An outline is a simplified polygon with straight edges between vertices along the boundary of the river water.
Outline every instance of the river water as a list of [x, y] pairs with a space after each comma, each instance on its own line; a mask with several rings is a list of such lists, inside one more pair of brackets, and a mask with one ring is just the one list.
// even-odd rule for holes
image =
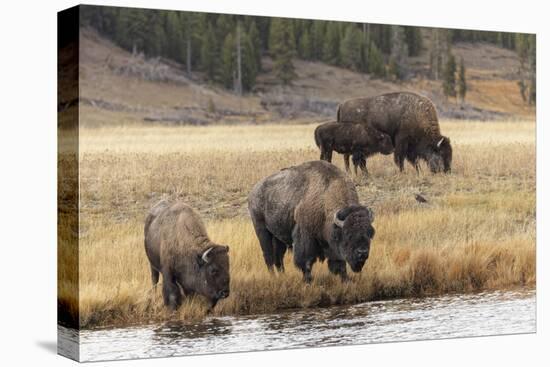
[[298, 310], [275, 314], [231, 317], [212, 317], [196, 323], [176, 322], [135, 327], [86, 330], [80, 332], [80, 351], [76, 342], [77, 332], [60, 327], [58, 344], [61, 354], [79, 352], [81, 361], [92, 361], [160, 357], [247, 351], [389, 342], [506, 334], [531, 333], [536, 332], [536, 302], [534, 289], [533, 290], [503, 291], [413, 299], [406, 299], [370, 302], [356, 305], [318, 309]]

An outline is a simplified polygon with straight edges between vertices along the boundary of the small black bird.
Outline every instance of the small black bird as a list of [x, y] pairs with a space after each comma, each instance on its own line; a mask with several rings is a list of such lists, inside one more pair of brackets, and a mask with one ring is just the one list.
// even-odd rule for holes
[[422, 203], [426, 203], [428, 202], [424, 197], [419, 194], [415, 194], [415, 198], [417, 202]]

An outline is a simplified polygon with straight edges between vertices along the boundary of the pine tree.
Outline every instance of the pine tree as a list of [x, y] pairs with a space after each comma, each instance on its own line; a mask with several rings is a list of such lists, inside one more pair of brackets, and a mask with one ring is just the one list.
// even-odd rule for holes
[[312, 47], [312, 60], [322, 60], [323, 56], [323, 52], [325, 40], [326, 26], [327, 22], [320, 20], [314, 20], [312, 27], [311, 39]]
[[447, 62], [443, 71], [443, 92], [446, 97], [456, 97], [456, 64], [454, 56], [450, 54], [447, 59]]
[[459, 65], [458, 74], [457, 88], [458, 90], [458, 96], [460, 99], [461, 103], [464, 103], [465, 97], [467, 90], [466, 78], [465, 73], [464, 59], [461, 57]]
[[368, 72], [373, 75], [379, 77], [385, 77], [385, 67], [383, 58], [382, 54], [375, 44], [372, 41], [369, 48], [368, 57]]
[[262, 69], [262, 59], [261, 61], [262, 56], [261, 41], [260, 35], [254, 19], [250, 24], [248, 34], [251, 44], [255, 62], [256, 64], [256, 70], [259, 71]]
[[242, 71], [242, 84], [243, 90], [248, 91], [252, 90], [255, 84], [256, 77], [258, 73], [258, 67], [256, 57], [257, 57], [255, 47], [250, 34], [244, 34], [243, 37], [242, 48], [243, 46]]
[[395, 58], [391, 57], [390, 58], [388, 64], [387, 72], [388, 76], [394, 80], [399, 80], [400, 76], [401, 70]]
[[181, 24], [179, 17], [179, 12], [173, 11], [169, 11], [166, 16], [166, 20], [165, 33], [167, 38], [166, 51], [165, 53], [167, 57], [179, 62], [184, 62], [185, 58], [184, 48], [183, 35]]
[[221, 80], [224, 86], [229, 89], [233, 87], [234, 80], [236, 77], [236, 71], [235, 73], [236, 66], [235, 43], [235, 39], [232, 33], [226, 35], [224, 40], [221, 54], [222, 66]]
[[311, 39], [309, 34], [309, 30], [306, 29], [302, 34], [301, 38], [299, 42], [299, 56], [303, 59], [308, 60], [312, 59], [313, 55], [313, 52]]
[[217, 19], [215, 28], [216, 34], [217, 39], [220, 40], [224, 39], [229, 33], [234, 32], [235, 28], [235, 22], [232, 15], [224, 14], [220, 14]]
[[210, 81], [215, 81], [218, 77], [219, 69], [219, 65], [218, 61], [219, 59], [217, 42], [214, 30], [212, 24], [208, 23], [207, 29], [201, 46], [201, 67]]
[[363, 23], [362, 26], [361, 52], [361, 70], [364, 72], [368, 72], [369, 68], [368, 64], [369, 60], [369, 55], [371, 40], [371, 35], [370, 24]]
[[362, 36], [359, 30], [355, 24], [349, 24], [346, 28], [344, 37], [340, 45], [341, 65], [347, 68], [355, 70], [359, 70], [361, 66], [361, 52], [362, 48], [361, 41]]
[[418, 56], [422, 48], [422, 36], [420, 27], [408, 26], [404, 27], [405, 39], [408, 49], [408, 56]]
[[325, 43], [323, 49], [323, 61], [332, 65], [339, 65], [340, 61], [340, 31], [338, 22], [329, 22], [327, 26], [326, 34], [325, 39], [326, 37]]
[[121, 8], [117, 18], [117, 29], [118, 31], [115, 40], [119, 45], [127, 50], [134, 52], [143, 51], [145, 32], [147, 20], [143, 11], [143, 9], [127, 8]]
[[147, 26], [144, 35], [143, 50], [147, 56], [160, 56], [166, 47], [166, 36], [165, 34], [162, 13], [156, 11], [150, 10], [147, 22]]
[[446, 57], [450, 54], [451, 48], [450, 43], [452, 35], [448, 30], [444, 29], [437, 29], [435, 28], [431, 30], [430, 58], [430, 71], [432, 76], [435, 80], [439, 80], [441, 77], [443, 67], [446, 63]]
[[180, 15], [180, 21], [182, 25], [184, 42], [185, 64], [187, 73], [192, 73], [193, 67], [199, 62], [201, 45], [200, 44], [200, 39], [199, 35], [201, 31], [201, 24], [204, 28], [206, 24], [205, 14], [201, 13], [187, 12], [182, 12]]
[[294, 47], [295, 43], [292, 26], [289, 20], [281, 18], [273, 18], [270, 29], [269, 47], [270, 53], [274, 59], [274, 69], [277, 76], [285, 85], [290, 84], [292, 80], [297, 77], [292, 60], [295, 53]]
[[522, 99], [529, 104], [536, 104], [537, 87], [536, 64], [536, 36], [533, 34], [528, 34], [518, 33], [516, 36], [515, 45], [519, 60], [519, 70], [518, 68], [519, 78], [518, 85]]
[[407, 73], [407, 67], [406, 63], [408, 55], [407, 45], [405, 41], [405, 35], [404, 30], [402, 26], [392, 26], [392, 43], [390, 59], [388, 73], [389, 71], [390, 76], [398, 80], [405, 78]]

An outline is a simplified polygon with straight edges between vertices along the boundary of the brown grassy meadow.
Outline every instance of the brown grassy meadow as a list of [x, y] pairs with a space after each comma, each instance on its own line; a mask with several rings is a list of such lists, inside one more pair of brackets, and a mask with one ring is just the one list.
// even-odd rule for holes
[[[390, 156], [376, 156], [368, 161], [370, 178], [355, 178], [361, 201], [374, 209], [376, 234], [369, 259], [361, 274], [353, 274], [351, 282], [343, 284], [328, 272], [326, 264], [314, 265], [314, 283], [305, 286], [288, 253], [285, 274], [269, 275], [245, 207], [248, 190], [260, 179], [284, 167], [319, 158], [312, 136], [315, 125], [249, 125], [196, 127], [126, 126], [80, 129], [80, 195], [79, 299], [74, 299], [71, 286], [60, 278], [59, 293], [60, 300], [74, 310], [79, 306], [81, 328], [201, 317], [207, 312], [201, 297], [187, 300], [176, 314], [169, 314], [162, 305], [161, 289], [152, 292], [148, 264], [143, 247], [143, 221], [149, 207], [162, 197], [180, 198], [201, 212], [212, 240], [230, 245], [231, 277], [231, 296], [219, 303], [213, 313], [219, 315], [274, 312], [282, 309], [362, 302], [375, 299], [526, 286], [535, 287], [535, 122], [474, 122], [443, 121], [442, 132], [451, 137], [454, 150], [453, 171], [451, 175], [431, 175], [426, 168], [419, 175], [409, 166], [401, 175]], [[428, 204], [417, 203], [413, 197], [419, 192], [428, 200]], [[342, 159], [338, 154], [334, 162], [342, 168]], [[60, 268], [71, 260], [60, 258]]]

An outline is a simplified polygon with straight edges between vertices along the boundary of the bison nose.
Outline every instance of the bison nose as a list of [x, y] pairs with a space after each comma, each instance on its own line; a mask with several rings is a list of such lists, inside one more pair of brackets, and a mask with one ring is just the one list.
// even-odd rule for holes
[[221, 299], [226, 298], [229, 296], [229, 290], [223, 290], [218, 293], [218, 297]]
[[358, 251], [358, 257], [361, 259], [359, 260], [364, 260], [368, 259], [369, 255], [369, 249], [361, 249], [359, 250]]

